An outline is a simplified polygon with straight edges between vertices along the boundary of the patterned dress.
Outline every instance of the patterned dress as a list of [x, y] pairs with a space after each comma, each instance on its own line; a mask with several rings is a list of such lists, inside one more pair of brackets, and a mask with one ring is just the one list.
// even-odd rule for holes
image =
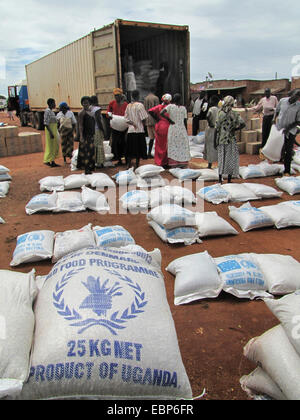
[[183, 106], [179, 106], [174, 104], [170, 104], [166, 106], [165, 111], [168, 113], [170, 118], [176, 124], [170, 124], [168, 132], [168, 162], [170, 166], [186, 165], [191, 158], [189, 146], [189, 141], [188, 134], [186, 128], [184, 124], [184, 120], [187, 119], [187, 109]]
[[227, 112], [220, 110], [217, 117], [216, 123], [216, 127], [217, 135], [216, 139], [218, 154], [218, 162], [219, 174], [230, 175], [234, 177], [239, 177], [239, 152], [236, 140], [235, 132], [240, 129], [242, 129], [245, 125], [243, 120], [238, 113], [231, 110]]
[[95, 170], [95, 148], [94, 144], [95, 124], [95, 119], [85, 111], [81, 111], [79, 115], [79, 124], [82, 124], [83, 133], [83, 137], [80, 141], [78, 151], [77, 169], [83, 169], [87, 175]]

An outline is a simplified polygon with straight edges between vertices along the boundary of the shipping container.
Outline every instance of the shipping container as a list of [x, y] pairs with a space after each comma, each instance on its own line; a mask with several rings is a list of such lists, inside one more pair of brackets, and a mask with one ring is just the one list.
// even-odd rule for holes
[[158, 94], [169, 93], [173, 94], [178, 92], [182, 94], [183, 102], [187, 107], [189, 100], [190, 68], [190, 51], [189, 30], [188, 26], [183, 26], [141, 22], [122, 20], [118, 19], [113, 23], [96, 30], [76, 41], [61, 48], [26, 66], [27, 83], [30, 112], [41, 112], [47, 107], [47, 99], [51, 97], [55, 99], [57, 104], [65, 100], [76, 114], [81, 108], [81, 96], [97, 95], [99, 103], [104, 111], [113, 97], [113, 89], [120, 86], [130, 98], [130, 92], [126, 83], [129, 73], [134, 75], [136, 87], [140, 92], [141, 101], [149, 93], [151, 86], [156, 87]]

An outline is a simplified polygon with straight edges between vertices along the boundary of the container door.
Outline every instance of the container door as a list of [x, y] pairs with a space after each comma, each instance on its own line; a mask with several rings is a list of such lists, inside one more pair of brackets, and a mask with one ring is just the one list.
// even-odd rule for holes
[[116, 87], [120, 87], [119, 74], [118, 46], [119, 44], [117, 39], [118, 35], [115, 24], [111, 24], [96, 31], [92, 32], [92, 49], [94, 68], [95, 90], [100, 106], [104, 109], [106, 109], [110, 101], [113, 100], [113, 89]]

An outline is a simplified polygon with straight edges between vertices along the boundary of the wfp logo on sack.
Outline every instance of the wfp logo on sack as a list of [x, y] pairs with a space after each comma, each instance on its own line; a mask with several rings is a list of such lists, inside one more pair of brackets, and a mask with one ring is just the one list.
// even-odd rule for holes
[[[53, 295], [53, 304], [56, 309], [58, 314], [64, 318], [72, 327], [77, 328], [78, 335], [92, 327], [104, 328], [110, 331], [112, 335], [117, 335], [119, 331], [124, 330], [130, 321], [136, 318], [143, 313], [147, 302], [145, 295], [138, 283], [134, 283], [128, 276], [121, 275], [118, 271], [112, 270], [105, 270], [110, 274], [108, 279], [103, 280], [99, 277], [88, 276], [86, 281], [81, 281], [82, 292], [86, 292], [86, 296], [80, 303], [78, 308], [72, 308], [66, 302], [65, 296], [65, 291], [71, 278], [83, 268], [76, 270], [72, 270], [65, 274], [56, 285]], [[120, 310], [120, 302], [117, 298], [123, 296], [124, 292], [130, 291], [132, 295], [132, 300], [127, 308]]]

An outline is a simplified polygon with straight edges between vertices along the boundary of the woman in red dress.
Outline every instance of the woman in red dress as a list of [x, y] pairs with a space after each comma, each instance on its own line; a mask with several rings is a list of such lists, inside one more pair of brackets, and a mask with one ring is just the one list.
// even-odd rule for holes
[[148, 110], [148, 112], [157, 122], [155, 126], [155, 154], [154, 158], [156, 165], [165, 167], [166, 169], [168, 166], [168, 132], [170, 123], [166, 119], [161, 117], [160, 112], [172, 101], [172, 97], [169, 93], [162, 96], [162, 103]]

